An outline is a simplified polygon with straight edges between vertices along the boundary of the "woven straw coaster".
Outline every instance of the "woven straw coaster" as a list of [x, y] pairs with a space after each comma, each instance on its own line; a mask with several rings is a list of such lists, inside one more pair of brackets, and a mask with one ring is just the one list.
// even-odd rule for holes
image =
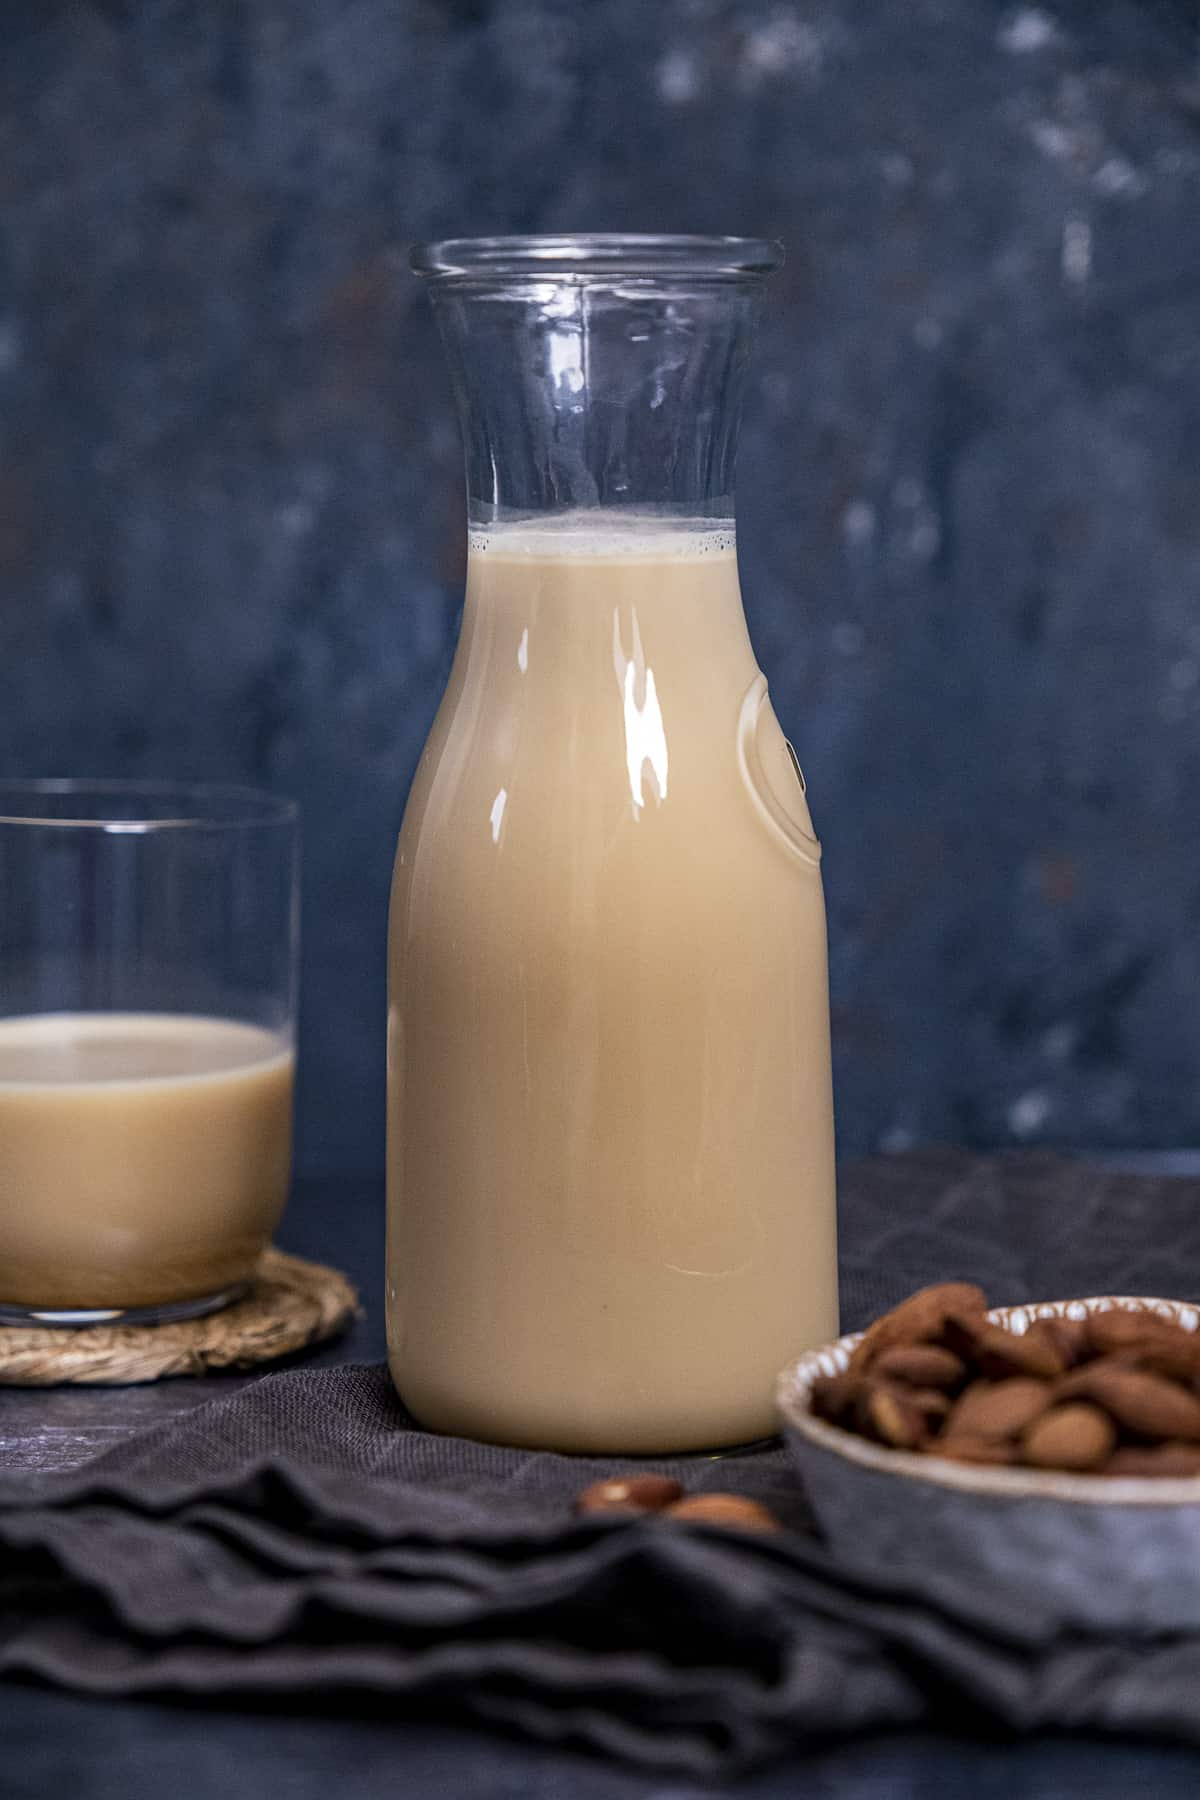
[[216, 1371], [248, 1369], [326, 1341], [344, 1331], [359, 1310], [356, 1290], [340, 1272], [270, 1248], [264, 1253], [251, 1288], [243, 1298], [220, 1311], [201, 1318], [160, 1325], [91, 1326], [84, 1329], [0, 1326], [0, 1385], [49, 1386], [64, 1384], [131, 1385], [176, 1376], [197, 1376]]

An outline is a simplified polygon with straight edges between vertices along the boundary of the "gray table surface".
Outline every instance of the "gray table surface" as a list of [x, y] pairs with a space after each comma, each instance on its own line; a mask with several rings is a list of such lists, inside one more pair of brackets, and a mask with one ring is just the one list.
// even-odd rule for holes
[[[69, 1795], [91, 1800], [243, 1800], [329, 1800], [513, 1800], [693, 1800], [713, 1791], [686, 1780], [643, 1776], [591, 1758], [542, 1749], [485, 1732], [433, 1722], [109, 1702], [12, 1683], [0, 1683], [0, 1800], [44, 1800]], [[1136, 1788], [1160, 1800], [1193, 1799], [1200, 1789], [1200, 1754], [1171, 1747], [1075, 1738], [1036, 1737], [1013, 1744], [906, 1732], [823, 1746], [720, 1791], [754, 1800], [965, 1800], [1065, 1800], [1124, 1800]], [[217, 1383], [180, 1380], [137, 1389], [0, 1391], [0, 1454], [7, 1469], [70, 1467], [125, 1432], [211, 1399]], [[339, 1263], [359, 1285], [368, 1311], [345, 1339], [318, 1356], [327, 1362], [380, 1360], [384, 1353], [382, 1309], [382, 1197], [374, 1184], [327, 1181], [299, 1183], [281, 1239], [286, 1249]], [[1200, 1153], [1119, 1159], [1158, 1172], [1200, 1173]], [[219, 1378], [224, 1392], [246, 1378]]]

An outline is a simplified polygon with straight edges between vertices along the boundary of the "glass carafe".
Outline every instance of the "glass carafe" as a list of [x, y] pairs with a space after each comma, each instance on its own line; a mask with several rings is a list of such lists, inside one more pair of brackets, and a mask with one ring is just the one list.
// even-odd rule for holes
[[747, 632], [738, 581], [732, 494], [739, 394], [757, 293], [779, 254], [768, 242], [717, 238], [592, 236], [451, 241], [418, 250], [448, 352], [466, 447], [470, 535], [465, 611], [452, 674], [409, 797], [396, 858], [390, 929], [388, 1323], [390, 1366], [401, 1397], [423, 1425], [474, 1437], [568, 1451], [667, 1452], [746, 1441], [774, 1430], [773, 1377], [791, 1355], [837, 1332], [834, 1170], [825, 924], [819, 860], [799, 764], [775, 717]]

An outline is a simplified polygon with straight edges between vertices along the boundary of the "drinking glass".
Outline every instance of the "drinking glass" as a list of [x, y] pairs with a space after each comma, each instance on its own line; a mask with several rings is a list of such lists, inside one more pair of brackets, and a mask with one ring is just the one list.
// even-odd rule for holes
[[154, 1323], [201, 1315], [243, 1293], [282, 1215], [290, 1179], [298, 945], [298, 824], [293, 802], [237, 787], [51, 780], [0, 783], [0, 1323]]

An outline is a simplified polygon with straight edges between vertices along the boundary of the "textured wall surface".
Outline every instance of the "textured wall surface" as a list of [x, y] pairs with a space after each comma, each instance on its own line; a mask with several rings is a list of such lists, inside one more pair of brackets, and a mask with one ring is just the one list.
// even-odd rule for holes
[[1194, 4], [1164, 0], [1060, 0], [1012, 8], [975, 0], [592, 0], [207, 0], [5, 0], [0, 76], [0, 772], [239, 778], [298, 794], [307, 818], [301, 1155], [307, 1167], [376, 1167], [381, 1156], [385, 897], [404, 795], [450, 663], [462, 572], [458, 440], [427, 306], [397, 252], [420, 236], [511, 229], [692, 229], [780, 234], [790, 261], [772, 286], [743, 440], [740, 519], [747, 611], [780, 716], [800, 749], [825, 846], [842, 1148], [923, 1141], [1200, 1142], [1200, 60]]

